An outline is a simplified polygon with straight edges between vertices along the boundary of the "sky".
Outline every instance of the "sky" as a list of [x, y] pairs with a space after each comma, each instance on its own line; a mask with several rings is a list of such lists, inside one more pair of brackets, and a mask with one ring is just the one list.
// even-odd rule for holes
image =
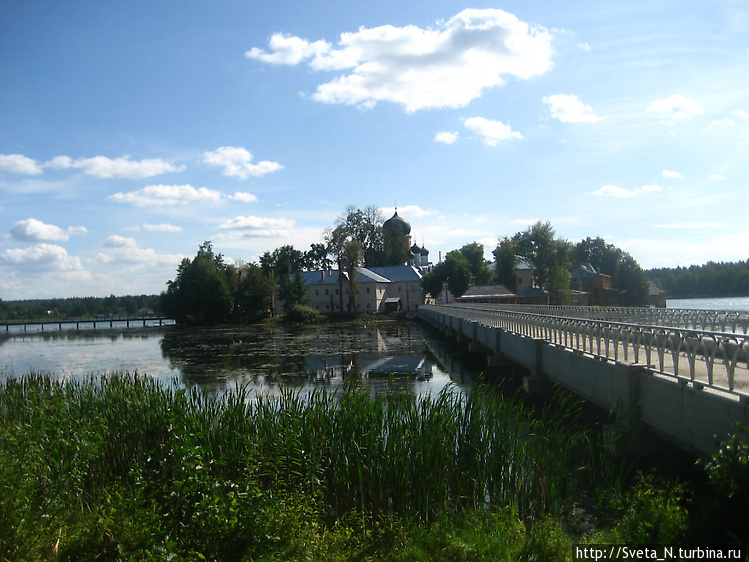
[[644, 269], [749, 259], [749, 2], [694, 0], [456, 2], [448, 0], [290, 1], [192, 0], [30, 1], [0, 3], [0, 298], [5, 300], [160, 293], [175, 276], [178, 264], [207, 240], [229, 261], [251, 262], [286, 243], [305, 251], [350, 207], [377, 206], [387, 220], [395, 210], [412, 224], [413, 242], [428, 248], [432, 262], [467, 243], [482, 242], [489, 259], [499, 237], [511, 236], [538, 221], [551, 222], [558, 236], [574, 242], [597, 236], [630, 253]]

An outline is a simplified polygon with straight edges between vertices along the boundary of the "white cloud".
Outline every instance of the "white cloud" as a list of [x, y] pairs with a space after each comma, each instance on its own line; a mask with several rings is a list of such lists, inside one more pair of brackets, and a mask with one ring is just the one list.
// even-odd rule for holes
[[720, 174], [713, 174], [709, 176], [709, 179], [713, 181], [724, 181], [728, 179], [727, 176]]
[[[398, 207], [399, 216], [415, 218], [413, 217], [419, 218], [427, 216], [434, 216], [439, 214], [435, 209], [425, 209], [417, 205], [407, 205]], [[388, 218], [393, 215], [395, 211], [395, 207], [381, 207], [379, 209], [382, 214]]]
[[435, 141], [447, 144], [452, 144], [457, 140], [458, 136], [458, 132], [438, 132], [434, 138]]
[[516, 225], [533, 225], [537, 223], [540, 219], [535, 218], [531, 219], [518, 218], [518, 219], [511, 220], [509, 224]]
[[258, 198], [253, 194], [245, 192], [236, 192], [235, 194], [228, 197], [229, 199], [237, 201], [246, 203], [250, 203], [257, 202]]
[[371, 107], [381, 100], [400, 104], [409, 112], [430, 108], [463, 107], [482, 94], [485, 89], [503, 85], [507, 76], [523, 79], [544, 74], [552, 68], [551, 34], [543, 28], [531, 26], [501, 9], [466, 9], [446, 22], [440, 21], [436, 29], [413, 26], [398, 27], [389, 25], [342, 33], [336, 47], [324, 41], [309, 42], [303, 39], [276, 34], [269, 41], [270, 53], [256, 47], [245, 53], [248, 58], [274, 64], [298, 64], [308, 59], [310, 69], [331, 71], [344, 70], [351, 71], [317, 87], [312, 99], [325, 103], [338, 103]]
[[69, 227], [65, 230], [57, 226], [45, 223], [33, 218], [31, 218], [16, 222], [9, 232], [14, 239], [21, 241], [47, 242], [62, 241], [67, 241], [71, 235], [83, 234], [87, 233], [87, 229], [81, 226], [73, 227]]
[[744, 119], [749, 119], [749, 112], [748, 112], [744, 110], [736, 110], [732, 112], [734, 116]]
[[503, 123], [501, 121], [491, 120], [481, 117], [473, 117], [464, 120], [465, 127], [480, 136], [483, 143], [490, 146], [496, 146], [498, 142], [513, 139], [523, 139], [522, 135], [518, 132], [512, 130], [510, 126]]
[[219, 225], [217, 229], [231, 231], [241, 238], [269, 237], [288, 236], [289, 230], [293, 228], [294, 224], [293, 220], [282, 218], [276, 218], [249, 216], [238, 216]]
[[680, 229], [721, 229], [727, 227], [726, 223], [718, 222], [691, 222], [687, 223], [679, 223], [661, 224], [653, 225], [657, 228]]
[[581, 49], [585, 51], [589, 51], [591, 50], [591, 46], [586, 42], [576, 45]]
[[178, 226], [172, 225], [168, 223], [152, 224], [144, 223], [142, 226], [144, 230], [155, 232], [176, 233], [180, 232], [184, 229]]
[[665, 178], [672, 179], [684, 179], [682, 175], [678, 172], [664, 169], [662, 172], [662, 176]]
[[187, 184], [185, 185], [156, 185], [148, 186], [140, 190], [125, 193], [119, 192], [107, 197], [115, 202], [128, 203], [138, 206], [165, 205], [170, 206], [185, 205], [191, 203], [215, 203], [221, 201], [221, 193], [204, 187], [196, 188]]
[[41, 166], [35, 160], [19, 154], [0, 154], [0, 172], [4, 172], [23, 175], [39, 175], [43, 173]]
[[82, 170], [87, 175], [101, 179], [119, 178], [140, 179], [154, 176], [170, 172], [179, 172], [184, 170], [185, 166], [174, 166], [160, 159], [146, 159], [139, 161], [132, 161], [130, 155], [113, 159], [103, 156], [97, 156], [90, 158], [83, 158], [75, 160], [67, 156], [57, 156], [43, 165], [50, 168], [61, 169], [73, 168]]
[[117, 235], [111, 235], [101, 245], [102, 250], [98, 252], [96, 257], [97, 261], [105, 264], [120, 263], [167, 264], [176, 264], [180, 262], [183, 256], [175, 255], [158, 255], [154, 249], [141, 249], [133, 238], [124, 237]]
[[4, 265], [19, 266], [25, 268], [31, 268], [35, 270], [70, 272], [83, 270], [79, 257], [70, 257], [65, 249], [57, 245], [43, 243], [22, 249], [7, 249], [0, 253], [0, 265]]
[[245, 149], [240, 147], [221, 147], [213, 151], [203, 153], [204, 163], [214, 166], [223, 167], [223, 175], [230, 176], [235, 176], [241, 179], [245, 179], [250, 176], [259, 177], [283, 169], [283, 166], [276, 162], [266, 161], [262, 161], [257, 164], [250, 164], [253, 157], [251, 153]]
[[575, 95], [559, 94], [543, 97], [542, 101], [548, 105], [552, 117], [566, 123], [589, 123], [601, 120], [595, 113], [590, 106], [586, 105]]
[[591, 193], [594, 195], [601, 196], [606, 196], [618, 198], [628, 198], [637, 196], [646, 193], [660, 192], [664, 190], [659, 185], [645, 185], [639, 188], [633, 189], [631, 190], [614, 185], [608, 184]]
[[295, 65], [307, 58], [313, 58], [324, 55], [330, 51], [330, 44], [322, 40], [311, 43], [306, 40], [296, 37], [290, 37], [280, 33], [275, 33], [269, 41], [269, 46], [272, 52], [267, 54], [261, 49], [257, 48], [253, 48], [245, 54], [249, 58], [272, 64], [276, 64]]
[[648, 107], [649, 111], [658, 115], [661, 119], [669, 121], [681, 121], [686, 120], [703, 113], [703, 109], [700, 104], [681, 95], [672, 95], [664, 99], [653, 102]]

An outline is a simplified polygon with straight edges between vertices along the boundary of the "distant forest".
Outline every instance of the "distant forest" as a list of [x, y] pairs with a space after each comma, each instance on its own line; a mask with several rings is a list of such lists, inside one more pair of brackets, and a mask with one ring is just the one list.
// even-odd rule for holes
[[701, 266], [650, 269], [645, 271], [646, 278], [654, 283], [666, 292], [670, 298], [749, 296], [749, 260], [745, 261], [721, 263], [710, 262]]
[[160, 295], [118, 296], [111, 295], [107, 297], [84, 297], [6, 301], [0, 300], [0, 319], [6, 320], [21, 319], [93, 317], [99, 315], [111, 315], [134, 316], [142, 314], [158, 314], [160, 310]]

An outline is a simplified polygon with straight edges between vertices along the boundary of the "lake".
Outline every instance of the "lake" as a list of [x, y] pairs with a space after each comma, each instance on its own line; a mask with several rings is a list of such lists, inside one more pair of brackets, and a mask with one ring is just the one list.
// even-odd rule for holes
[[186, 387], [199, 386], [210, 393], [220, 393], [246, 383], [261, 392], [278, 393], [281, 385], [292, 385], [307, 393], [317, 387], [335, 388], [343, 384], [344, 375], [355, 372], [374, 395], [387, 391], [389, 377], [398, 386], [417, 394], [436, 394], [454, 379], [460, 384], [470, 384], [470, 379], [456, 367], [450, 375], [431, 350], [437, 343], [423, 326], [412, 323], [378, 322], [370, 326], [339, 323], [300, 328], [255, 326], [204, 329], [162, 328], [147, 328], [72, 330], [30, 330], [25, 333], [0, 334], [0, 380], [34, 372], [72, 379], [118, 371], [135, 372], [157, 378], [165, 384]]
[[704, 310], [749, 310], [749, 297], [724, 297], [720, 298], [703, 298], [681, 299], [667, 299], [667, 308], [703, 309]]

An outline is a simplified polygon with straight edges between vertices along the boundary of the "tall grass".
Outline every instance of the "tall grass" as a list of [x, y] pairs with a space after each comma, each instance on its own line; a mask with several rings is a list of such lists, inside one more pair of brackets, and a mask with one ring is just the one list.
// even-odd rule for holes
[[[524, 406], [480, 385], [469, 396], [449, 386], [436, 397], [417, 397], [396, 391], [373, 399], [353, 382], [335, 394], [320, 389], [306, 396], [286, 387], [277, 397], [253, 393], [242, 386], [217, 399], [193, 389], [164, 388], [146, 376], [115, 374], [83, 381], [56, 381], [39, 374], [0, 383], [0, 560], [28, 557], [47, 549], [80, 547], [93, 541], [101, 551], [109, 540], [142, 555], [157, 543], [165, 550], [175, 536], [183, 550], [219, 559], [222, 552], [262, 552], [279, 539], [278, 520], [302, 515], [279, 511], [278, 502], [290, 497], [304, 498], [294, 505], [313, 514], [318, 521], [330, 523], [352, 511], [428, 521], [450, 510], [503, 511], [520, 520], [564, 512], [572, 502], [578, 476], [586, 461], [584, 434], [563, 421], [575, 412], [568, 404], [556, 404], [551, 421], [542, 421]], [[81, 520], [103, 531], [97, 534], [81, 532]], [[139, 522], [147, 522], [148, 530], [138, 529]]]

